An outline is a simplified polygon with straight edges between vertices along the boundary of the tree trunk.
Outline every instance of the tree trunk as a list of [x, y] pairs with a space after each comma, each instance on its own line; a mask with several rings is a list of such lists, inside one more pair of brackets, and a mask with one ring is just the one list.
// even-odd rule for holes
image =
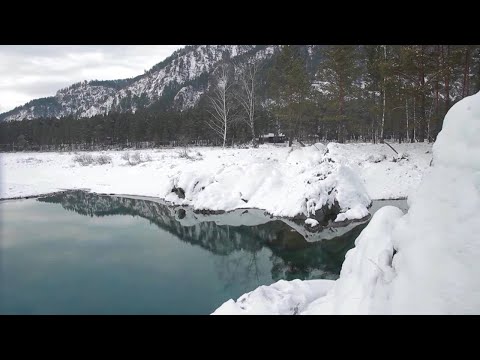
[[256, 66], [253, 70], [253, 74], [252, 78], [251, 85], [250, 108], [250, 120], [252, 134], [253, 144], [254, 148], [258, 147], [258, 146], [255, 134], [255, 128], [254, 124], [255, 118], [255, 82]]
[[475, 93], [479, 91], [480, 91], [480, 61], [477, 60], [477, 79], [475, 84], [474, 91]]
[[344, 90], [342, 81], [340, 81], [339, 84], [339, 116], [342, 118], [344, 114]]
[[408, 143], [409, 139], [409, 121], [408, 104], [408, 98], [405, 99], [406, 105], [405, 107], [406, 111], [406, 140]]
[[419, 127], [418, 142], [424, 142], [425, 135], [426, 117], [425, 100], [426, 102], [425, 89], [425, 66], [424, 51], [424, 47], [422, 44], [421, 49], [421, 56], [420, 79], [420, 87], [421, 91], [420, 102], [420, 110]]
[[224, 132], [223, 137], [223, 148], [225, 148], [226, 139], [227, 135], [227, 121], [225, 117], [225, 121]]
[[[446, 54], [444, 57], [443, 64], [444, 62], [445, 78], [445, 116], [448, 111], [450, 107], [450, 62], [449, 64], [450, 58], [449, 60], [450, 54], [450, 47], [451, 46], [447, 45]], [[442, 48], [442, 57], [444, 54], [443, 49], [443, 45]]]
[[256, 140], [255, 130], [253, 124], [251, 125], [252, 139], [252, 143], [254, 148], [258, 147], [257, 138]]
[[[383, 77], [383, 105], [382, 114], [381, 133], [381, 139], [383, 142], [384, 136], [384, 131], [385, 117], [386, 97], [386, 85], [385, 87], [386, 81], [386, 77], [384, 72]], [[386, 45], [384, 45], [384, 46], [384, 63], [385, 65], [387, 60]]]
[[411, 139], [411, 141], [412, 143], [416, 141], [416, 124], [417, 126], [416, 117], [416, 105], [415, 96], [413, 99], [413, 128], [412, 132], [413, 132]]
[[342, 120], [339, 120], [337, 134], [337, 138], [339, 143], [344, 143], [345, 141], [345, 125], [344, 125]]
[[[438, 130], [439, 114], [439, 84], [438, 77], [435, 81], [435, 119], [436, 129], [436, 133], [434, 136], [436, 139], [436, 136], [440, 130], [439, 128]], [[438, 72], [440, 69], [439, 50], [439, 46], [437, 46], [436, 49], [436, 68]]]
[[374, 125], [374, 119], [372, 119], [371, 128], [371, 139], [373, 144], [375, 144], [375, 140]]
[[342, 124], [344, 113], [344, 90], [343, 81], [340, 80], [339, 83], [339, 122], [338, 141], [341, 143], [345, 142], [344, 141], [344, 137]]
[[223, 148], [225, 148], [226, 139], [227, 135], [227, 124], [226, 107], [226, 87], [222, 95], [223, 101], [223, 106], [224, 122], [224, 126], [223, 143]]
[[467, 44], [465, 51], [464, 71], [463, 87], [462, 92], [462, 98], [469, 96], [469, 65], [470, 49], [468, 45]]

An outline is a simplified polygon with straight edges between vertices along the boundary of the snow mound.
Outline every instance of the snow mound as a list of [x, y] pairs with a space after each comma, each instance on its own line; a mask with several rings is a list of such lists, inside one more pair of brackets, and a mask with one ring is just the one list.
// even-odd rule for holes
[[480, 215], [480, 92], [460, 101], [453, 106], [445, 117], [443, 128], [433, 147], [434, 163], [432, 169], [411, 199], [411, 207], [408, 213], [399, 223], [392, 236], [393, 243], [398, 252], [394, 258], [393, 265], [397, 274], [391, 285], [391, 313], [436, 314], [480, 314], [480, 282], [478, 278], [480, 274]]
[[298, 314], [303, 311], [304, 307], [315, 299], [325, 295], [334, 283], [332, 280], [315, 280], [305, 281], [297, 280], [289, 281], [281, 280], [269, 286], [262, 286], [249, 293], [242, 295], [236, 302], [231, 299], [226, 302], [217, 309], [212, 315], [253, 315], [257, 314], [272, 315], [293, 315]]
[[318, 221], [314, 219], [309, 218], [305, 220], [305, 224], [312, 226], [310, 227], [314, 227], [320, 224], [319, 223]]
[[[362, 179], [348, 164], [333, 161], [324, 155], [325, 145], [317, 145], [289, 150], [284, 159], [270, 157], [256, 158], [237, 156], [233, 159], [220, 158], [221, 162], [214, 167], [206, 165], [204, 160], [199, 166], [195, 162], [187, 169], [183, 168], [171, 176], [170, 187], [166, 188], [165, 199], [179, 205], [191, 205], [197, 210], [228, 211], [245, 207], [263, 209], [276, 216], [292, 217], [303, 216], [304, 218], [316, 216], [316, 212], [325, 207], [329, 208], [337, 204], [343, 212], [353, 208], [358, 210], [349, 213], [352, 220], [368, 211], [367, 208], [371, 202]], [[184, 190], [184, 197], [179, 198], [176, 193], [170, 193], [172, 187]]]
[[350, 209], [343, 213], [338, 214], [335, 220], [335, 222], [346, 221], [344, 220], [360, 219], [365, 217], [369, 215], [369, 211], [363, 206], [354, 206], [354, 207]]
[[355, 241], [355, 247], [347, 252], [339, 278], [327, 296], [312, 303], [305, 309], [304, 314], [330, 313], [337, 314], [368, 314], [378, 306], [376, 300], [382, 293], [386, 285], [394, 277], [394, 271], [391, 263], [394, 250], [391, 238], [392, 231], [397, 222], [404, 214], [401, 210], [393, 206], [385, 206], [376, 212], [367, 226]]

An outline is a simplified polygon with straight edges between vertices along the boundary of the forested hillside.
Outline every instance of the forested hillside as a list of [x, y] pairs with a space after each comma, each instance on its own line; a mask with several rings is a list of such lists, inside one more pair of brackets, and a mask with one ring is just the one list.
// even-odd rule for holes
[[57, 148], [90, 148], [94, 146], [134, 146], [142, 143], [150, 145], [197, 143], [202, 144], [226, 145], [256, 142], [259, 136], [266, 133], [285, 134], [289, 140], [310, 141], [334, 140], [341, 142], [356, 140], [376, 142], [385, 139], [414, 142], [434, 141], [442, 126], [442, 120], [450, 107], [459, 100], [480, 90], [480, 47], [475, 45], [337, 45], [269, 45], [203, 45], [184, 47], [137, 78], [114, 81], [93, 81], [80, 83], [59, 91], [55, 97], [34, 100], [24, 106], [0, 115], [0, 142], [2, 150], [37, 149], [50, 145]]

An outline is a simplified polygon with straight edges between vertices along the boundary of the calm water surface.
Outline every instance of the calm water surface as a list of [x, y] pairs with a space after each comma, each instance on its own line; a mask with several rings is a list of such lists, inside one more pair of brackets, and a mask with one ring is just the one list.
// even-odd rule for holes
[[[342, 229], [327, 229], [321, 233], [306, 237], [301, 227], [266, 215], [260, 210], [239, 211], [221, 215], [200, 215], [187, 208], [171, 207], [155, 201], [94, 194], [77, 191], [37, 199], [0, 201], [0, 314], [209, 314], [229, 298], [236, 298], [260, 285], [268, 285], [280, 279], [337, 278], [346, 252], [353, 247], [355, 239], [367, 222], [352, 225]], [[393, 204], [406, 208], [406, 202], [390, 201], [376, 206]]]

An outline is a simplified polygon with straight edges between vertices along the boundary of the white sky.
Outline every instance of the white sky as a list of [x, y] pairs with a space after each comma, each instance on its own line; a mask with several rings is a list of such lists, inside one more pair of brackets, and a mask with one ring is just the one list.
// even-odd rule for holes
[[77, 82], [85, 80], [109, 80], [133, 77], [141, 74], [170, 55], [177, 49], [185, 45], [29, 45], [0, 45], [0, 113], [8, 111], [33, 99], [55, 95], [56, 91]]

